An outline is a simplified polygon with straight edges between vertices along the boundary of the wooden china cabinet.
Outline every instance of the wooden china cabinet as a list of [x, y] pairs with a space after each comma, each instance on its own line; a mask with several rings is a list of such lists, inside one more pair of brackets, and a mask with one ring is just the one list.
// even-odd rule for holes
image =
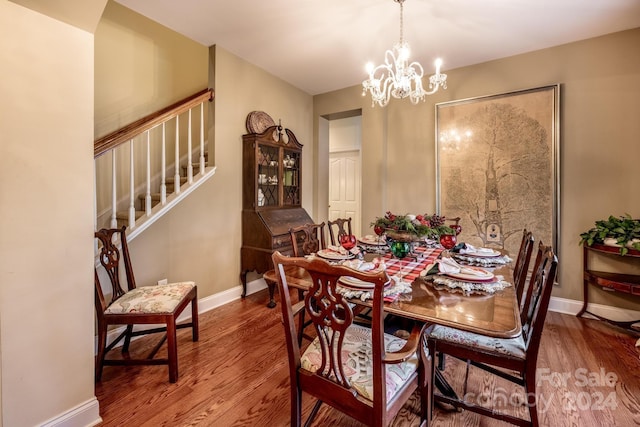
[[[269, 126], [263, 133], [251, 133], [243, 135], [243, 191], [241, 269], [241, 277], [243, 288], [243, 298], [246, 294], [246, 276], [249, 271], [263, 273], [273, 268], [271, 255], [276, 250], [288, 255], [292, 255], [292, 247], [289, 232], [289, 228], [314, 222], [301, 205], [301, 179], [302, 147], [291, 130], [285, 128], [286, 138], [282, 132], [282, 126]], [[269, 306], [274, 306], [273, 295], [271, 295]]]

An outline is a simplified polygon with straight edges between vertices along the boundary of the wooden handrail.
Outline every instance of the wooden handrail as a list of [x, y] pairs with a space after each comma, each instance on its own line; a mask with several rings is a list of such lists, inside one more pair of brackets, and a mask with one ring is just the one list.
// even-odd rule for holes
[[175, 103], [156, 112], [150, 114], [124, 127], [94, 141], [94, 159], [108, 151], [167, 120], [173, 118], [197, 105], [201, 104], [205, 101], [212, 101], [214, 97], [213, 89], [205, 89], [197, 93]]

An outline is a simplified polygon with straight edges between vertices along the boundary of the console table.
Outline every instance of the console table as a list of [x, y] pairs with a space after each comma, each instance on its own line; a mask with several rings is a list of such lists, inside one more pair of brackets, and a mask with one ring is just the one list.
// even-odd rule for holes
[[[576, 314], [579, 317], [586, 313], [601, 320], [636, 333], [640, 333], [640, 319], [633, 321], [615, 321], [595, 314], [587, 310], [589, 285], [600, 287], [603, 291], [618, 292], [633, 295], [640, 297], [640, 275], [636, 275], [590, 270], [588, 262], [590, 253], [598, 254], [602, 254], [606, 256], [621, 256], [619, 253], [619, 247], [595, 244], [590, 246], [585, 244], [583, 247], [583, 285], [584, 297], [583, 308]], [[625, 257], [633, 258], [640, 261], [640, 251], [630, 249]]]

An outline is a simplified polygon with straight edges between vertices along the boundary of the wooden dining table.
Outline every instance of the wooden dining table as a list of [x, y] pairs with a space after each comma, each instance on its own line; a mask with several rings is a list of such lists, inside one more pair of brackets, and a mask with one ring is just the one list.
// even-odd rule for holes
[[[384, 312], [404, 318], [442, 325], [490, 337], [503, 338], [517, 337], [521, 332], [520, 314], [514, 286], [492, 293], [465, 293], [459, 290], [452, 290], [433, 283], [432, 276], [418, 276], [411, 283], [411, 292], [398, 295], [395, 300], [384, 303]], [[285, 273], [289, 287], [307, 291], [311, 284], [309, 275], [305, 270], [297, 267], [286, 267]], [[493, 269], [494, 275], [502, 275], [504, 279], [512, 283], [512, 273], [510, 267], [506, 265]], [[277, 278], [275, 270], [268, 270], [263, 277], [268, 285], [275, 287]], [[371, 306], [372, 301], [353, 298], [348, 301], [363, 306]]]

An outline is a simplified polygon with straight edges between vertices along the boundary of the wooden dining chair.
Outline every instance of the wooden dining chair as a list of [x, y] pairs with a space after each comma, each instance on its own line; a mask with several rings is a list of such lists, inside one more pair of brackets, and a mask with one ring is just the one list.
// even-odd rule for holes
[[[291, 410], [291, 426], [300, 426], [302, 422], [302, 392], [307, 393], [317, 399], [305, 425], [309, 425], [323, 402], [367, 425], [376, 426], [386, 426], [416, 390], [420, 392], [422, 425], [427, 425], [430, 412], [431, 359], [422, 336], [425, 326], [416, 325], [407, 340], [383, 333], [383, 289], [388, 278], [384, 270], [364, 273], [339, 265], [333, 265], [319, 258], [287, 257], [276, 251], [272, 256], [277, 275], [289, 366]], [[372, 323], [370, 328], [353, 323], [354, 315], [351, 306], [335, 287], [340, 276], [350, 276], [373, 284]], [[307, 271], [313, 283], [303, 300], [293, 305], [284, 269], [290, 266], [301, 268]], [[294, 317], [300, 312], [306, 312], [318, 335], [303, 352], [300, 347]]]
[[[293, 256], [298, 257], [314, 254], [320, 250], [326, 248], [326, 243], [324, 231], [325, 223], [309, 223], [289, 229], [293, 251]], [[298, 331], [299, 335], [298, 339], [300, 346], [304, 338], [311, 341], [315, 338], [305, 331], [311, 325], [311, 321], [305, 321], [305, 312], [299, 314], [299, 326]], [[298, 290], [299, 300], [303, 299], [305, 293], [301, 290]]]
[[[521, 243], [513, 270], [513, 282], [516, 292], [518, 304], [521, 305], [523, 292], [526, 285], [528, 271], [533, 250], [534, 242], [533, 233], [524, 228]], [[438, 354], [438, 369], [443, 370], [445, 369], [444, 354]]]
[[331, 245], [338, 246], [340, 245], [340, 236], [345, 235], [353, 235], [352, 231], [351, 222], [352, 220], [350, 216], [349, 218], [338, 218], [332, 221], [328, 221], [327, 223], [330, 237]]
[[299, 226], [290, 228], [289, 231], [294, 256], [298, 257], [299, 256], [309, 255], [326, 248], [326, 243], [324, 231], [325, 223], [324, 222], [317, 224], [313, 223], [309, 223]]
[[[536, 403], [536, 366], [541, 337], [554, 281], [556, 276], [558, 261], [551, 247], [540, 243], [533, 270], [529, 279], [529, 285], [524, 296], [521, 314], [522, 324], [522, 332], [519, 337], [507, 339], [494, 338], [441, 326], [435, 326], [429, 336], [428, 341], [430, 354], [440, 353], [449, 355], [467, 362], [467, 370], [464, 383], [465, 398], [459, 398], [438, 394], [434, 394], [434, 401], [444, 402], [455, 407], [462, 408], [520, 426], [538, 426], [538, 419]], [[469, 364], [524, 387], [527, 405], [529, 409], [529, 420], [517, 417], [513, 415], [473, 403], [468, 400], [467, 384]], [[498, 402], [502, 399], [494, 399]]]
[[[169, 381], [173, 383], [178, 380], [178, 361], [176, 329], [191, 327], [193, 342], [198, 341], [199, 329], [198, 319], [197, 288], [195, 283], [191, 281], [152, 286], [137, 287], [128, 248], [125, 231], [126, 227], [119, 229], [102, 229], [94, 233], [99, 242], [99, 253], [100, 263], [105, 270], [110, 282], [111, 299], [107, 302], [100, 282], [97, 268], [94, 273], [95, 295], [95, 306], [97, 318], [98, 340], [98, 348], [95, 367], [95, 381], [101, 381], [103, 365], [168, 365]], [[145, 359], [133, 359], [128, 355], [131, 338], [152, 333], [165, 333]], [[108, 325], [125, 325], [125, 329], [116, 339], [106, 346]], [[105, 355], [124, 339], [121, 358], [107, 359]], [[191, 302], [191, 322], [177, 325], [178, 317]], [[154, 358], [165, 341], [167, 342], [167, 358]], [[157, 328], [134, 330], [134, 325], [160, 325], [166, 326]], [[124, 275], [119, 269], [124, 266]]]

